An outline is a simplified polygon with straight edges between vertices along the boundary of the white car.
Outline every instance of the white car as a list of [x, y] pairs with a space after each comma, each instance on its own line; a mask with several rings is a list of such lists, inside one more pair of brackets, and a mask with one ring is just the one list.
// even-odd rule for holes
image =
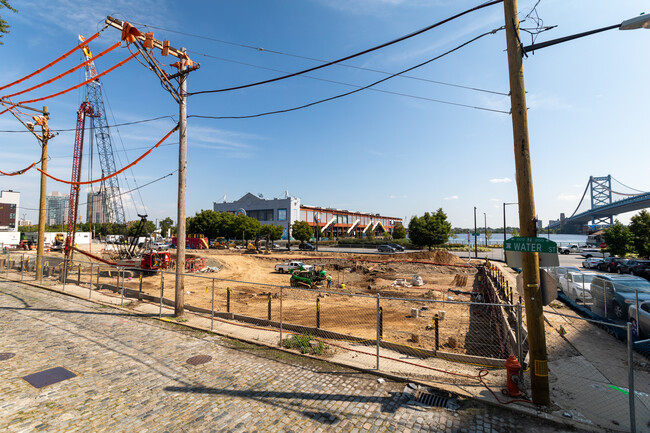
[[601, 258], [592, 257], [588, 258], [582, 262], [582, 267], [588, 269], [595, 269], [599, 263], [603, 261], [603, 259]]
[[152, 249], [154, 250], [161, 251], [165, 251], [169, 249], [169, 245], [164, 243], [158, 242], [154, 242], [152, 245]]
[[592, 280], [598, 274], [591, 272], [568, 272], [560, 278], [561, 290], [566, 296], [577, 303], [591, 304], [592, 297], [590, 288]]

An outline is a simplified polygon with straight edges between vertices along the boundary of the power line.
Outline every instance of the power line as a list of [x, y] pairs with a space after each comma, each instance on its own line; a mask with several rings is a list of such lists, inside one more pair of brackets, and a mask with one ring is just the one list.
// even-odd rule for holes
[[[433, 58], [395, 74], [349, 92], [337, 95], [331, 97], [288, 109], [278, 110], [251, 115], [239, 116], [219, 116], [189, 115], [188, 118], [192, 117], [208, 119], [240, 119], [261, 117], [268, 115], [284, 113], [302, 109], [357, 93], [395, 77], [403, 73], [416, 69], [441, 58], [487, 35], [496, 33], [500, 28], [482, 34], [464, 43]], [[510, 113], [505, 111], [450, 102], [443, 103], [471, 108], [506, 114]], [[439, 103], [444, 101], [435, 101]]]
[[[452, 21], [470, 13], [492, 5], [500, 3], [503, 0], [494, 0], [469, 9], [424, 28], [390, 41], [339, 59], [297, 72], [274, 78], [253, 83], [220, 89], [208, 90], [186, 93], [189, 95], [195, 95], [211, 93], [217, 93], [253, 87], [278, 81], [304, 74], [330, 66], [352, 59], [406, 40]], [[390, 78], [399, 74], [392, 74]]]
[[[155, 118], [147, 119], [136, 121], [114, 124], [109, 126], [109, 128], [112, 127], [127, 126], [137, 124], [145, 123], [159, 120], [167, 118], [174, 120], [174, 116], [166, 115], [168, 116], [160, 116]], [[0, 130], [0, 133], [26, 133], [24, 132], [30, 133], [30, 131], [24, 130]], [[56, 129], [55, 132], [72, 132], [76, 131], [76, 128], [69, 128], [65, 129]], [[97, 128], [95, 127], [89, 127], [84, 129], [91, 131]]]

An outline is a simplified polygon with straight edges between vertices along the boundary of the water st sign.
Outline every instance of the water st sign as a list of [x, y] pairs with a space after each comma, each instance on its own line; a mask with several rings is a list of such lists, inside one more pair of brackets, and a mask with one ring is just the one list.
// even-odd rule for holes
[[504, 251], [528, 252], [552, 254], [557, 254], [557, 243], [544, 238], [528, 237], [510, 237], [504, 244]]

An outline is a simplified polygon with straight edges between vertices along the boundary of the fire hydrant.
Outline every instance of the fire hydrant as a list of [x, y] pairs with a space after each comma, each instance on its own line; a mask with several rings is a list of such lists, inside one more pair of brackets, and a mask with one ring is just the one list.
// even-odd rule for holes
[[503, 394], [508, 395], [512, 397], [518, 397], [522, 395], [522, 394], [519, 388], [519, 374], [521, 367], [517, 359], [514, 355], [508, 357], [505, 363], [505, 367], [507, 372], [507, 389], [503, 389]]

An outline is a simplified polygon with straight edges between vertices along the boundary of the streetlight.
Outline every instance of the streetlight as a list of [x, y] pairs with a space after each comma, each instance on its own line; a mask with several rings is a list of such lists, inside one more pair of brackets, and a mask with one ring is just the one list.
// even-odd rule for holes
[[639, 16], [626, 20], [621, 23], [589, 31], [555, 39], [540, 43], [522, 47], [522, 54], [546, 47], [565, 42], [597, 33], [617, 28], [620, 30], [630, 30], [643, 28], [650, 29], [650, 15], [641, 14]]
[[475, 247], [475, 258], [478, 258], [477, 253], [477, 227], [476, 212], [477, 208], [475, 206], [474, 208], [474, 226], [475, 230], [474, 231]]
[[485, 229], [484, 233], [485, 237], [485, 244], [487, 248], [488, 246], [487, 231], [486, 214], [485, 212], [484, 215], [484, 225]]
[[506, 238], [507, 227], [506, 222], [506, 206], [509, 205], [513, 205], [517, 204], [519, 203], [515, 202], [506, 203], [504, 201], [503, 206], [503, 217], [504, 225], [503, 240], [503, 242], [505, 246]]

